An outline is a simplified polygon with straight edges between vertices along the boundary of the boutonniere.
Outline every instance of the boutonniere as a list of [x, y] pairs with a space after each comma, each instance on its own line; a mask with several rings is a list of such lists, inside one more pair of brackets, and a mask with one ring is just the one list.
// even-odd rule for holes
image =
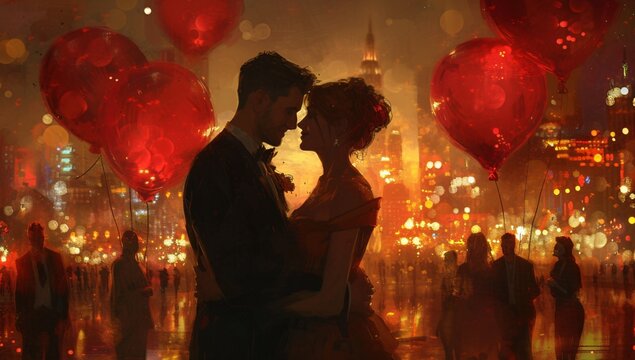
[[273, 166], [272, 165], [273, 173], [274, 177], [277, 184], [278, 188], [284, 192], [293, 192], [295, 189], [295, 185], [293, 182], [293, 176], [275, 171], [275, 167]]
[[293, 182], [293, 176], [276, 171], [276, 166], [271, 163], [272, 159], [278, 154], [275, 148], [270, 148], [266, 149], [265, 147], [261, 146], [258, 150], [255, 155], [256, 159], [263, 162], [270, 170], [270, 172], [273, 176], [273, 180], [278, 190], [282, 192], [293, 192], [295, 189], [295, 185]]
[[262, 161], [265, 165], [270, 165], [272, 160], [277, 154], [277, 153], [274, 148], [270, 148], [268, 149], [263, 146], [261, 146], [257, 151], [255, 155], [256, 160], [258, 161]]

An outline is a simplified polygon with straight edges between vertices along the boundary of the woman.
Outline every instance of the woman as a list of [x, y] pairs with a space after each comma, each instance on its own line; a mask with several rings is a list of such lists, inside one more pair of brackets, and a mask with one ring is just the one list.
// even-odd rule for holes
[[127, 229], [122, 236], [122, 255], [113, 262], [112, 269], [113, 276], [112, 280], [111, 297], [112, 319], [116, 329], [115, 334], [115, 344], [117, 359], [146, 359], [147, 332], [153, 327], [149, 306], [149, 298], [152, 294], [152, 290], [146, 278], [135, 257], [139, 247], [137, 233]]
[[300, 149], [317, 153], [322, 164], [323, 174], [307, 200], [292, 214], [290, 221], [296, 235], [298, 247], [293, 256], [294, 268], [306, 274], [302, 281], [304, 285], [313, 281], [315, 291], [305, 291], [289, 299], [284, 309], [297, 317], [291, 331], [284, 351], [287, 358], [318, 359], [345, 358], [368, 359], [390, 359], [397, 344], [384, 323], [371, 309], [370, 304], [373, 288], [365, 273], [359, 266], [376, 222], [380, 202], [373, 196], [370, 185], [349, 160], [352, 153], [367, 148], [373, 140], [374, 134], [387, 126], [390, 121], [390, 107], [383, 97], [361, 79], [352, 78], [315, 86], [308, 96], [307, 115], [298, 125], [302, 131]]
[[467, 248], [466, 261], [459, 266], [457, 273], [457, 282], [455, 290], [457, 299], [455, 328], [457, 332], [457, 341], [455, 351], [457, 358], [493, 359], [497, 357], [498, 329], [495, 319], [496, 304], [494, 295], [493, 276], [489, 260], [491, 254], [489, 245], [483, 233], [473, 233], [468, 238], [466, 244]]
[[580, 338], [582, 333], [585, 317], [584, 310], [578, 298], [578, 293], [581, 288], [581, 277], [580, 270], [573, 256], [573, 241], [568, 237], [561, 236], [556, 238], [553, 255], [558, 258], [550, 274], [551, 277], [547, 280], [547, 285], [551, 288], [551, 293], [555, 300], [555, 321], [556, 359], [563, 360], [575, 359], [579, 344]]

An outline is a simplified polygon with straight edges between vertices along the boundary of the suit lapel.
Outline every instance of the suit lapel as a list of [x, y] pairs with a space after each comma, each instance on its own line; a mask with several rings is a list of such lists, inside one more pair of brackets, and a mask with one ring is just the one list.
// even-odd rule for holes
[[33, 267], [33, 256], [30, 250], [27, 257], [25, 258], [24, 269], [26, 271], [27, 277], [27, 283], [30, 289], [30, 291], [35, 292], [36, 280], [36, 279]]
[[[250, 154], [241, 142], [227, 130], [223, 130], [218, 136], [223, 136], [229, 145], [235, 150], [237, 155], [241, 157], [242, 161], [246, 164], [251, 174], [257, 181], [260, 185], [260, 189], [264, 192], [270, 201], [271, 206], [272, 206], [279, 210], [281, 216], [286, 217], [285, 211], [281, 208], [272, 191], [277, 191], [274, 184], [274, 189], [269, 186], [267, 182], [266, 176], [256, 160], [252, 154]], [[279, 199], [283, 204], [285, 203], [284, 194], [278, 194], [278, 196], [283, 196]]]

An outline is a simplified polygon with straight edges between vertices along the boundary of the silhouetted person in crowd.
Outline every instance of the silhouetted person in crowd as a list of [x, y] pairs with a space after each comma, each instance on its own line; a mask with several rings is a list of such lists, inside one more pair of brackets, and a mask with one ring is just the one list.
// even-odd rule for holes
[[90, 290], [91, 288], [89, 282], [88, 276], [88, 272], [86, 267], [82, 267], [81, 270], [82, 285], [84, 290]]
[[2, 266], [0, 270], [0, 295], [9, 295], [11, 292], [12, 288], [11, 273], [7, 267], [6, 266]]
[[180, 285], [181, 275], [180, 270], [175, 266], [173, 270], [173, 283], [175, 295], [177, 295]]
[[161, 294], [164, 294], [168, 284], [169, 275], [167, 269], [164, 267], [163, 269], [159, 271], [160, 288]]
[[137, 233], [129, 230], [123, 233], [122, 241], [123, 248], [121, 256], [113, 262], [112, 269], [111, 309], [113, 322], [115, 326], [115, 343], [117, 359], [146, 359], [147, 333], [154, 327], [149, 308], [149, 298], [152, 294], [152, 289], [149, 285], [145, 276], [135, 257], [139, 249]]
[[82, 291], [82, 272], [80, 266], [78, 265], [75, 270], [76, 281], [78, 290]]
[[444, 260], [443, 269], [441, 277], [441, 303], [442, 307], [441, 317], [437, 329], [437, 334], [441, 340], [444, 348], [446, 360], [451, 360], [458, 359], [456, 352], [455, 344], [457, 335], [455, 327], [456, 319], [456, 301], [455, 290], [456, 276], [458, 264], [457, 265], [458, 256], [456, 251], [451, 250], [444, 253]]
[[499, 327], [501, 331], [501, 343], [499, 349], [499, 355], [501, 359], [509, 359], [526, 360], [532, 358], [532, 350], [531, 339], [536, 313], [533, 302], [540, 293], [535, 276], [533, 264], [525, 259], [515, 254], [516, 239], [513, 234], [505, 233], [501, 239], [501, 244], [503, 256], [492, 263], [497, 297], [500, 303], [498, 318]]
[[482, 359], [492, 358], [496, 356], [499, 333], [497, 323], [495, 319], [496, 309], [496, 302], [493, 285], [493, 275], [489, 261], [490, 255], [490, 247], [483, 233], [474, 233], [469, 236], [466, 244], [467, 250], [466, 261], [459, 266], [457, 273], [457, 285], [455, 291], [457, 298], [457, 339], [456, 352], [462, 358], [471, 358]]
[[71, 287], [73, 286], [73, 282], [74, 272], [73, 267], [70, 265], [66, 267], [66, 273], [69, 287]]
[[152, 286], [152, 282], [154, 273], [150, 267], [148, 267], [146, 272], [146, 276], [149, 284]]
[[559, 259], [555, 264], [550, 274], [551, 277], [547, 280], [551, 293], [555, 300], [555, 343], [556, 358], [559, 360], [572, 360], [576, 358], [579, 343], [583, 328], [585, 316], [583, 307], [578, 298], [578, 293], [581, 288], [581, 277], [580, 270], [573, 255], [573, 243], [569, 237], [556, 237], [556, 243], [553, 254]]
[[16, 328], [21, 332], [23, 340], [22, 359], [60, 359], [61, 353], [61, 343], [65, 330], [68, 325], [68, 309], [69, 305], [68, 286], [61, 255], [54, 251], [44, 247], [44, 229], [39, 223], [31, 223], [28, 228], [28, 238], [32, 249], [16, 261], [17, 273], [15, 301], [16, 305]]
[[110, 273], [107, 267], [103, 266], [99, 273], [102, 292], [104, 293], [108, 290], [109, 278]]

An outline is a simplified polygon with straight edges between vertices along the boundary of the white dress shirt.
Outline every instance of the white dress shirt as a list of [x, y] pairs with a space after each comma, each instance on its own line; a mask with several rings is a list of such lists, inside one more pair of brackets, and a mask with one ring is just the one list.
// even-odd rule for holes
[[[39, 258], [31, 254], [31, 260], [34, 276], [34, 286], [35, 292], [34, 309], [38, 309], [40, 307], [46, 307], [52, 310], [51, 287], [51, 277], [48, 265], [44, 258], [44, 254]], [[40, 280], [37, 264], [38, 260], [42, 263], [46, 276], [46, 281], [42, 284]]]

